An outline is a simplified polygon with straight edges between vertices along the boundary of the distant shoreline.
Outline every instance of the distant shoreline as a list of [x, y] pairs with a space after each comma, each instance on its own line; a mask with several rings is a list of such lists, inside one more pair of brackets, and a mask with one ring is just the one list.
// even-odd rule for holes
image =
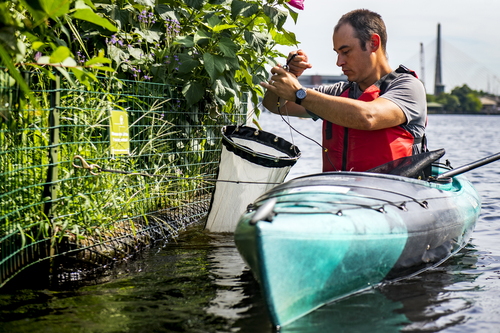
[[484, 115], [499, 116], [500, 114], [500, 112], [498, 113], [478, 112], [474, 113], [459, 113], [443, 111], [428, 111], [428, 114], [437, 114], [456, 115]]

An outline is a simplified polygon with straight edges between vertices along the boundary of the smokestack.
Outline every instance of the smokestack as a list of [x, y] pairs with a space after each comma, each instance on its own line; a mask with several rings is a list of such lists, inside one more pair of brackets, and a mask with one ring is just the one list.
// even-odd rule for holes
[[420, 66], [421, 72], [419, 73], [419, 77], [422, 82], [424, 85], [425, 88], [425, 65], [424, 48], [423, 43], [420, 43]]
[[441, 33], [440, 24], [438, 24], [437, 37], [437, 46], [436, 61], [435, 80], [434, 91], [434, 95], [437, 96], [444, 92], [444, 85], [442, 84], [441, 63]]

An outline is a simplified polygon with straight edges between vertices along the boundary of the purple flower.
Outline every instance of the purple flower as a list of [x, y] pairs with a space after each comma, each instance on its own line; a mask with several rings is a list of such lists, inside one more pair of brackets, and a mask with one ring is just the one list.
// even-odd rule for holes
[[38, 60], [42, 55], [42, 53], [40, 52], [36, 52], [36, 53], [34, 57], [35, 61], [39, 61]]
[[301, 10], [305, 9], [304, 8], [304, 0], [289, 0], [289, 3], [291, 6]]
[[[85, 55], [80, 52], [82, 51], [77, 51], [77, 56], [79, 65], [80, 64], [84, 64], [86, 60], [86, 56]], [[36, 58], [36, 55], [35, 56]]]
[[114, 45], [118, 41], [115, 36], [116, 35], [112, 35], [112, 37], [110, 41], [110, 43]]

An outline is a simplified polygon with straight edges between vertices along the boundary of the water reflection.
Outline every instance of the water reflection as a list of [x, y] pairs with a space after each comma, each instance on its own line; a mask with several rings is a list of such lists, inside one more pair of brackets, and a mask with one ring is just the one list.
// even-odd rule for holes
[[247, 266], [243, 262], [235, 246], [234, 242], [233, 235], [228, 234], [224, 235], [211, 235], [212, 239], [210, 243], [213, 249], [208, 256], [210, 264], [210, 271], [214, 278], [214, 282], [217, 286], [217, 293], [210, 303], [206, 311], [209, 313], [231, 320], [233, 328], [238, 328], [238, 332], [268, 332], [272, 330], [270, 322], [263, 299], [260, 293], [260, 289]]
[[235, 248], [231, 236], [215, 235], [210, 243], [212, 250], [208, 256], [208, 260], [210, 263], [210, 270], [215, 279], [214, 283], [217, 287], [216, 296], [210, 303], [206, 311], [215, 315], [228, 319], [236, 319], [243, 313], [249, 309], [248, 305], [242, 305], [244, 299], [248, 297], [245, 296], [241, 280], [240, 279], [246, 267]]

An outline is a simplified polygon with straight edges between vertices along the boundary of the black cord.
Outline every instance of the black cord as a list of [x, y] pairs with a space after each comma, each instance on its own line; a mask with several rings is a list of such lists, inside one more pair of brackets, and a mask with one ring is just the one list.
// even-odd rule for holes
[[146, 177], [157, 177], [172, 180], [199, 180], [207, 182], [222, 182], [240, 184], [250, 184], [267, 185], [269, 184], [274, 185], [278, 185], [283, 183], [273, 182], [246, 181], [227, 180], [208, 178], [204, 178], [203, 176], [193, 177], [187, 177], [171, 176], [155, 174], [143, 173], [135, 172], [131, 172], [120, 170], [108, 169], [97, 167], [98, 173], [94, 173], [95, 176], [102, 172], [121, 174], [128, 175], [134, 175]]
[[[240, 184], [260, 184], [269, 185], [267, 184], [277, 185], [282, 184], [277, 182], [270, 182], [248, 181], [238, 181], [218, 179], [206, 178], [202, 176], [189, 177], [173, 176], [157, 174], [152, 174], [141, 172], [134, 172], [119, 170], [109, 169], [103, 168], [96, 164], [89, 164], [83, 157], [79, 155], [74, 155], [72, 163], [73, 167], [79, 169], [85, 169], [89, 170], [90, 174], [97, 176], [104, 172], [110, 173], [121, 174], [130, 176], [155, 177], [159, 177], [164, 179], [175, 180], [199, 180], [207, 182], [222, 182]], [[76, 160], [80, 160], [80, 164], [75, 163]]]
[[278, 101], [278, 107], [277, 107], [279, 114], [284, 122], [293, 130], [302, 136], [317, 144], [320, 148], [321, 147], [327, 158], [329, 163], [333, 167], [335, 171], [339, 171], [338, 170], [334, 165], [330, 159], [329, 155], [328, 154], [328, 149], [321, 145], [320, 143], [313, 139], [302, 133], [296, 129], [286, 120], [281, 112], [279, 103], [279, 99]]
[[[339, 171], [338, 170], [334, 165], [330, 159], [328, 152], [328, 149], [321, 145], [320, 143], [297, 130], [286, 120], [281, 112], [280, 107], [280, 98], [278, 95], [277, 109], [279, 114], [284, 122], [293, 130], [307, 139], [308, 139], [320, 146], [325, 154], [328, 160], [328, 161], [335, 171]], [[299, 54], [296, 53], [291, 56], [291, 58], [287, 60], [285, 67], [285, 68], [288, 72], [288, 67], [290, 62]], [[286, 109], [286, 104], [285, 107]]]

